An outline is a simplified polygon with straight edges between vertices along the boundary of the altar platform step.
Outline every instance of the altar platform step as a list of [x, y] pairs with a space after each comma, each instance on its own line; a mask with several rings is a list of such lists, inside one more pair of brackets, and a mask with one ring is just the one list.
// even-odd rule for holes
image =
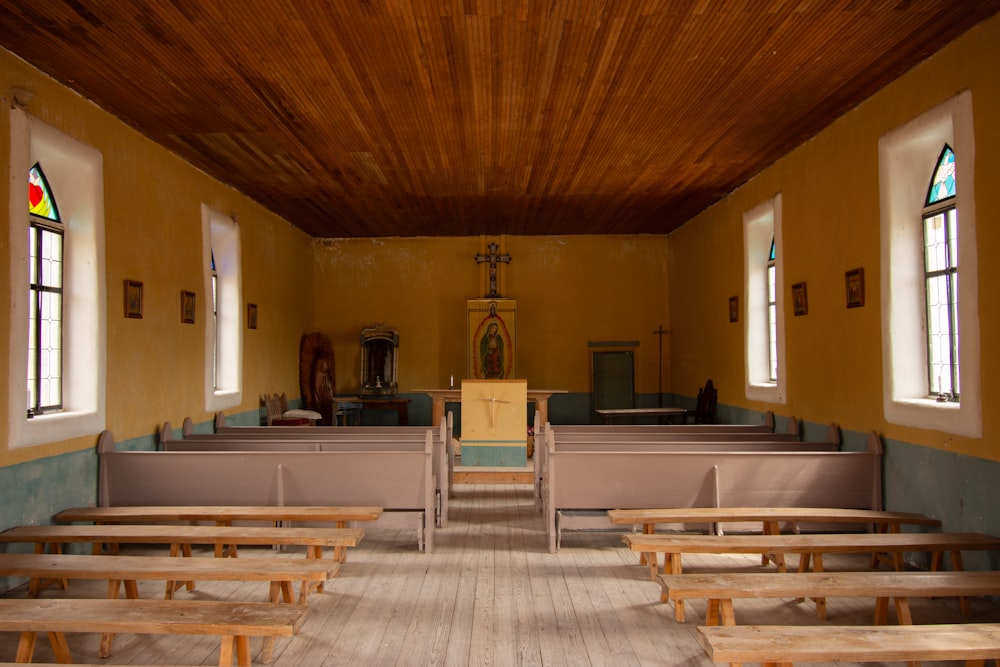
[[531, 486], [534, 482], [533, 461], [529, 460], [528, 465], [512, 467], [498, 466], [463, 466], [458, 462], [454, 469], [454, 484], [527, 484]]

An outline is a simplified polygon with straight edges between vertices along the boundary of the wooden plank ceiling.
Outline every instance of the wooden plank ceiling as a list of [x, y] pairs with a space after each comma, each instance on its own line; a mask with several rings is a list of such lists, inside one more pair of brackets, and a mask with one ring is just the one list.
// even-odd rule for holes
[[1000, 9], [1000, 0], [426, 0], [46, 0], [1, 0], [0, 44], [199, 167], [247, 194], [316, 238], [420, 235], [665, 233], [677, 227], [942, 46]]

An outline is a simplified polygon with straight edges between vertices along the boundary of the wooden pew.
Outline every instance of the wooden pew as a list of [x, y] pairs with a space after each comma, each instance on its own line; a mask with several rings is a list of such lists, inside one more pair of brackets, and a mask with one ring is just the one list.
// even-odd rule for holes
[[550, 552], [558, 549], [562, 529], [572, 527], [572, 511], [600, 512], [606, 523], [609, 509], [643, 509], [653, 507], [828, 507], [881, 509], [881, 443], [877, 435], [871, 434], [866, 452], [794, 451], [559, 451], [550, 436], [548, 443], [548, 477], [543, 490], [543, 501]]
[[[765, 425], [663, 425], [653, 426], [607, 425], [539, 425], [536, 420], [536, 442], [541, 443], [536, 449], [534, 468], [535, 497], [538, 510], [542, 511], [545, 480], [548, 474], [548, 456], [550, 442], [557, 450], [580, 451], [609, 449], [622, 450], [696, 450], [715, 451], [722, 449], [755, 451], [759, 450], [832, 451], [839, 450], [840, 440], [839, 427], [829, 424], [824, 441], [820, 443], [801, 443], [798, 421], [791, 417], [787, 433], [773, 433], [773, 421]], [[661, 446], [645, 443], [664, 443]]]
[[[898, 571], [902, 569], [902, 554], [906, 552], [932, 552], [932, 570], [939, 569], [944, 551], [950, 554], [954, 571], [962, 571], [962, 550], [1000, 550], [1000, 538], [988, 535], [969, 533], [872, 533], [866, 534], [753, 535], [732, 535], [718, 536], [657, 534], [653, 535], [626, 534], [621, 537], [632, 551], [643, 553], [661, 552], [665, 554], [664, 572], [675, 575], [682, 574], [681, 556], [686, 553], [711, 554], [735, 553], [772, 554], [799, 554], [799, 573], [808, 571], [811, 559], [814, 572], [823, 572], [823, 554], [828, 553], [890, 553], [894, 555]], [[683, 601], [675, 603], [675, 619], [681, 622], [685, 619]], [[655, 582], [657, 575], [656, 558], [649, 558], [650, 576]], [[779, 571], [785, 571], [783, 559], [777, 559]]]
[[269, 603], [172, 600], [88, 599], [0, 599], [0, 631], [21, 633], [16, 658], [17, 663], [31, 662], [38, 632], [47, 633], [57, 662], [72, 663], [72, 657], [64, 633], [71, 632], [153, 634], [215, 635], [221, 639], [219, 665], [231, 665], [235, 654], [238, 666], [251, 666], [249, 637], [292, 637], [303, 623], [307, 609], [305, 605], [277, 605]]
[[[729, 573], [661, 575], [657, 579], [661, 587], [661, 602], [676, 602], [692, 599], [703, 599], [707, 601], [705, 625], [732, 625], [736, 624], [733, 606], [733, 599], [758, 598], [826, 599], [832, 597], [871, 597], [876, 598], [873, 625], [887, 624], [889, 600], [894, 600], [898, 624], [913, 624], [908, 599], [916, 597], [960, 597], [964, 602], [966, 597], [1000, 594], [1000, 571], [946, 572], [900, 572], [876, 571], [871, 572], [813, 572], [780, 574], [768, 573]], [[826, 607], [817, 603], [816, 612], [819, 620], [826, 620]], [[969, 615], [968, 605], [963, 603], [963, 613]]]
[[416, 524], [418, 547], [428, 552], [432, 551], [435, 522], [434, 477], [432, 471], [432, 438], [428, 433], [422, 448], [402, 448], [390, 451], [290, 451], [230, 452], [208, 451], [185, 452], [171, 451], [116, 451], [111, 433], [105, 431], [99, 439], [99, 504], [103, 506], [190, 505], [291, 506], [375, 506], [383, 508], [383, 514], [396, 511]]
[[936, 661], [963, 660], [967, 667], [983, 666], [986, 660], [1000, 657], [1000, 624], [984, 623], [905, 626], [723, 626], [698, 628], [698, 638], [710, 659], [717, 663], [758, 662], [765, 666], [790, 667], [795, 663], [836, 662]]
[[185, 418], [181, 431], [184, 437], [176, 438], [169, 422], [164, 422], [160, 429], [159, 448], [164, 451], [386, 451], [404, 448], [422, 448], [429, 432], [433, 440], [432, 453], [432, 468], [435, 482], [436, 504], [435, 518], [438, 527], [446, 527], [448, 518], [448, 499], [452, 496], [451, 485], [453, 479], [454, 453], [452, 444], [451, 413], [443, 419], [438, 428], [398, 426], [385, 427], [333, 426], [222, 427], [222, 432], [202, 434], [194, 433], [192, 420]]

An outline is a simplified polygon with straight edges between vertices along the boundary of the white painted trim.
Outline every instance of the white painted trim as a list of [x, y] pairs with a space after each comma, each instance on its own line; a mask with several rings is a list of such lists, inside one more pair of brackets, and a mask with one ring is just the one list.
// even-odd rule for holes
[[[18, 109], [10, 109], [11, 136], [9, 218], [11, 301], [9, 344], [8, 442], [11, 447], [30, 446], [96, 434], [104, 430], [106, 418], [106, 332], [107, 305], [105, 267], [103, 159], [99, 151], [72, 138]], [[25, 197], [29, 169], [36, 161], [41, 163], [54, 194], [65, 226], [65, 266], [63, 368], [63, 412], [27, 418], [28, 278], [28, 209]]]
[[[978, 308], [978, 276], [975, 192], [975, 145], [971, 91], [965, 91], [880, 138], [878, 146], [880, 187], [881, 263], [883, 378], [883, 404], [885, 417], [890, 423], [929, 429], [971, 437], [982, 437], [980, 358], [980, 328]], [[921, 213], [931, 175], [945, 141], [955, 150], [956, 160], [959, 266], [959, 308], [961, 404], [940, 403], [928, 398], [926, 333], [924, 309]]]
[[[239, 406], [242, 401], [242, 305], [240, 231], [236, 221], [202, 204], [202, 224], [204, 284], [205, 357], [205, 403], [207, 413]], [[213, 354], [216, 332], [212, 325], [213, 319], [212, 309], [211, 260], [213, 249], [218, 280], [219, 349], [220, 353], [218, 377], [219, 388], [213, 386]]]
[[[783, 284], [781, 221], [782, 196], [779, 192], [775, 197], [746, 212], [743, 217], [744, 243], [744, 286], [745, 394], [747, 399], [779, 404], [786, 403], [785, 381], [786, 373], [784, 335], [784, 316], [782, 304]], [[769, 381], [768, 355], [767, 280], [767, 256], [773, 236], [776, 248], [776, 296], [777, 382]]]

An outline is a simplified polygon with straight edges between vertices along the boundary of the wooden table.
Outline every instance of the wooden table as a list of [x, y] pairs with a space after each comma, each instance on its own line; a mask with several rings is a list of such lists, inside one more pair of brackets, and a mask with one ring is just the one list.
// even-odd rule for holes
[[[219, 526], [231, 526], [234, 521], [264, 522], [273, 524], [300, 521], [333, 522], [337, 528], [346, 528], [348, 521], [375, 521], [383, 514], [383, 508], [362, 506], [149, 506], [103, 506], [71, 508], [60, 512], [53, 517], [55, 521], [64, 523], [79, 522], [93, 522], [99, 524], [141, 523], [175, 521], [212, 521]], [[346, 547], [334, 546], [335, 559], [340, 563], [346, 559]]]
[[371, 410], [380, 409], [385, 410], [395, 410], [398, 415], [398, 425], [403, 426], [408, 425], [408, 407], [409, 399], [396, 399], [362, 398], [363, 410]]
[[594, 411], [603, 417], [606, 424], [613, 424], [615, 417], [632, 417], [655, 416], [659, 419], [662, 418], [675, 419], [687, 415], [690, 411], [686, 409], [678, 407], [659, 407], [655, 408], [634, 408], [600, 409]]
[[[446, 402], [461, 403], [462, 389], [416, 389], [415, 393], [427, 393], [432, 399], [432, 418], [431, 423], [435, 425], [440, 424], [445, 412], [445, 406]], [[527, 399], [529, 403], [535, 403], [540, 423], [544, 425], [548, 420], [548, 400], [554, 394], [562, 394], [569, 393], [565, 390], [537, 390], [527, 389]]]

